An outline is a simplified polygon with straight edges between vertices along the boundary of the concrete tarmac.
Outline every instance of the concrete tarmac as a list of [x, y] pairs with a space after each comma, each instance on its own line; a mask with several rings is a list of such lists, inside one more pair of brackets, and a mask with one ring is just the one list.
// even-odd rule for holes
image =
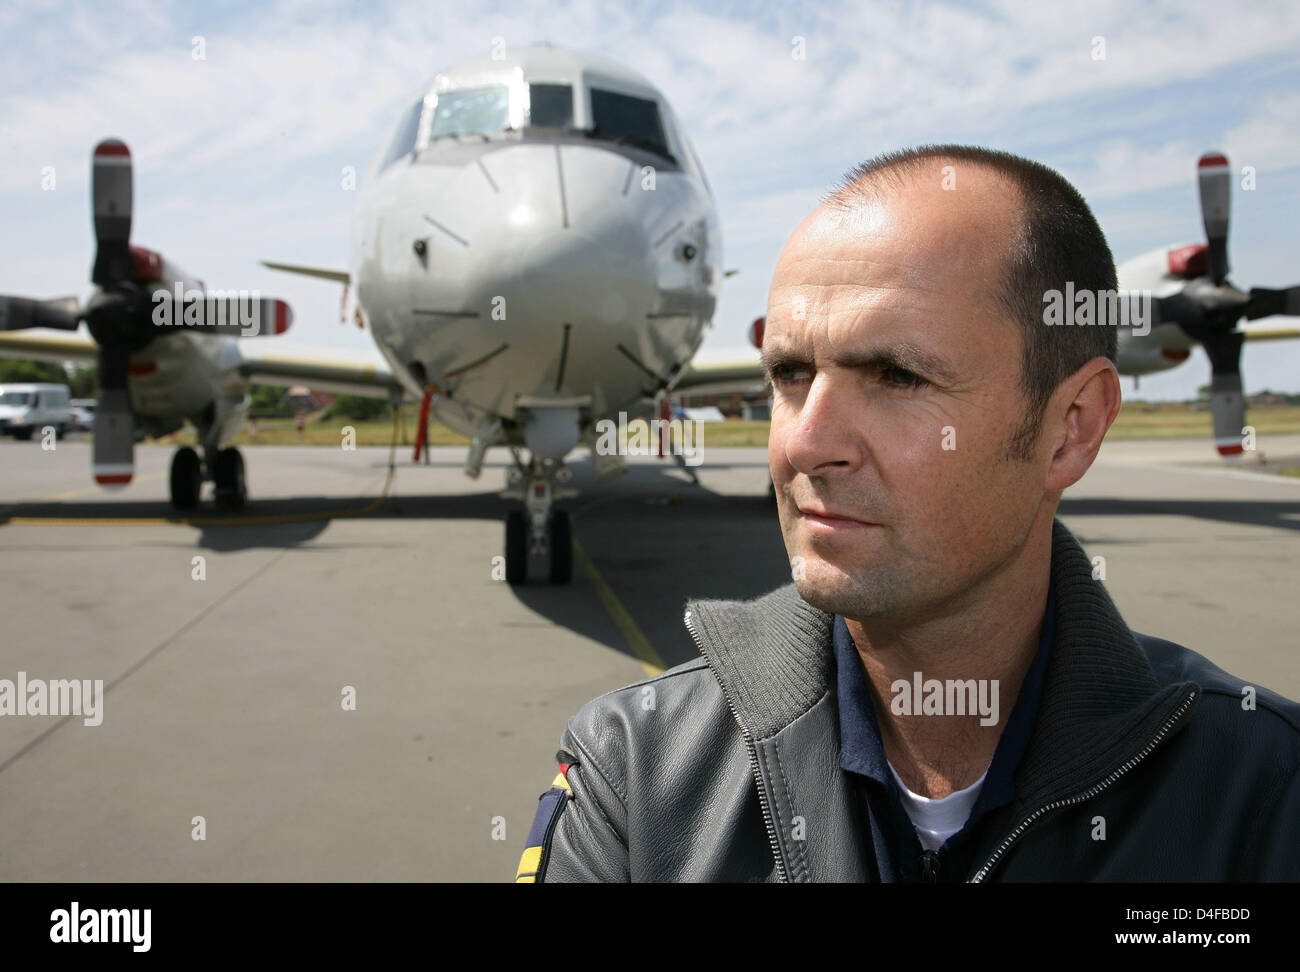
[[[412, 465], [403, 447], [390, 494], [382, 500], [388, 449], [246, 448], [251, 503], [237, 519], [205, 509], [178, 523], [166, 500], [170, 449], [137, 448], [137, 481], [117, 495], [101, 491], [89, 478], [89, 444], [69, 438], [47, 453], [36, 442], [0, 441], [0, 678], [104, 680], [103, 724], [87, 727], [81, 718], [36, 715], [0, 717], [0, 881], [511, 880], [540, 794], [555, 773], [554, 751], [566, 719], [590, 698], [697, 655], [681, 619], [687, 597], [751, 597], [788, 582], [789, 568], [767, 486], [765, 449], [711, 449], [694, 487], [671, 461], [634, 457], [627, 476], [597, 484], [585, 457], [572, 463], [580, 496], [570, 502], [577, 553], [573, 584], [555, 588], [539, 580], [516, 590], [492, 575], [503, 544], [505, 450], [492, 450], [478, 482], [462, 476], [463, 448], [434, 449], [431, 465]], [[1105, 557], [1108, 589], [1132, 627], [1186, 644], [1244, 680], [1300, 698], [1300, 600], [1294, 593], [1300, 547], [1300, 480], [1219, 468], [1207, 442], [1109, 443], [1089, 475], [1067, 493], [1060, 514], [1093, 556]], [[1268, 455], [1300, 455], [1300, 436], [1260, 440]]]

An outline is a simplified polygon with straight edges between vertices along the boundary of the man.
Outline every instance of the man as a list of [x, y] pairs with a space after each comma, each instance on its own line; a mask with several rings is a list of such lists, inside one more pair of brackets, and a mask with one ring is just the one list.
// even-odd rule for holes
[[1262, 688], [1247, 686], [1188, 649], [1129, 631], [1073, 536], [1054, 518], [1062, 493], [1086, 473], [1121, 405], [1112, 327], [1045, 326], [1042, 307], [1051, 290], [1114, 291], [1116, 270], [1104, 237], [1082, 197], [1055, 171], [1004, 153], [954, 145], [892, 153], [863, 164], [797, 228], [780, 257], [771, 288], [762, 359], [774, 387], [769, 458], [794, 583], [749, 602], [689, 602], [685, 622], [703, 657], [587, 704], [561, 738], [560, 773], [541, 802], [517, 881], [1047, 881], [1294, 880], [1300, 877], [1300, 706]]

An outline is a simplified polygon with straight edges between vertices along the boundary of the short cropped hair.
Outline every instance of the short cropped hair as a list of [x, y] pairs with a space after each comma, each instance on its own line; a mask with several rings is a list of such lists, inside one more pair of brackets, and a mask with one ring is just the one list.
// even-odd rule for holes
[[1045, 407], [1061, 381], [1094, 357], [1104, 357], [1115, 363], [1117, 352], [1116, 328], [1109, 326], [1049, 327], [1044, 324], [1044, 299], [1049, 291], [1065, 292], [1067, 282], [1072, 282], [1076, 293], [1090, 290], [1097, 294], [1118, 289], [1115, 264], [1104, 234], [1081, 194], [1063, 176], [1047, 166], [1004, 151], [964, 145], [928, 145], [880, 154], [852, 168], [824, 202], [839, 209], [852, 209], [864, 201], [876, 198], [883, 187], [899, 188], [912, 177], [931, 170], [934, 162], [976, 165], [999, 174], [1015, 185], [1021, 198], [1017, 237], [1006, 242], [1005, 270], [995, 295], [1006, 314], [1022, 328], [1021, 386], [1027, 403], [1022, 423], [1008, 443], [1008, 457], [1028, 461], [1036, 443]]

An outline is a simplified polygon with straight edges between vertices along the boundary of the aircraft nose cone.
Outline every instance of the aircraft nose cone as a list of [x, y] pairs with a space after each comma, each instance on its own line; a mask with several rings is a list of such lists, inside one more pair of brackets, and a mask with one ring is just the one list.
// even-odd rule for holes
[[599, 223], [515, 240], [503, 250], [499, 267], [513, 267], [506, 277], [507, 300], [532, 322], [561, 324], [584, 320], [613, 326], [643, 319], [650, 310], [657, 293], [643, 228], [631, 221], [608, 218]]
[[686, 359], [713, 310], [713, 295], [706, 287], [707, 200], [687, 181], [676, 177], [652, 179], [622, 153], [586, 144], [527, 142], [482, 151], [470, 159], [447, 157], [458, 166], [414, 166], [406, 184], [423, 205], [405, 214], [420, 249], [418, 267], [408, 279], [412, 316], [421, 326], [401, 356], [424, 362], [433, 371], [480, 361], [463, 379], [467, 398], [478, 382], [480, 398], [498, 393], [492, 383], [509, 370], [516, 395], [571, 395], [608, 385], [612, 396], [627, 396]]
[[[609, 149], [577, 144], [527, 143], [486, 152], [447, 176], [442, 168], [412, 173], [431, 182], [428, 206], [415, 221], [417, 232], [427, 237], [426, 270], [415, 277], [412, 290], [415, 307], [473, 312], [492, 319], [537, 329], [588, 324], [607, 328], [631, 328], [678, 311], [707, 318], [712, 302], [697, 295], [703, 258], [677, 259], [687, 241], [698, 254], [701, 210], [688, 187], [669, 179], [647, 184], [633, 161]], [[526, 338], [515, 332], [513, 346]]]

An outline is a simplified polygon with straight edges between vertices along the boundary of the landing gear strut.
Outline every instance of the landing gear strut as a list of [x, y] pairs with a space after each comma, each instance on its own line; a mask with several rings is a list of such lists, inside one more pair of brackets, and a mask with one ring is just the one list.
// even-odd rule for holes
[[522, 499], [526, 510], [511, 510], [506, 517], [506, 579], [512, 585], [527, 583], [529, 561], [534, 555], [545, 557], [548, 563], [548, 577], [551, 584], [566, 584], [571, 580], [573, 555], [570, 518], [567, 511], [553, 509], [554, 500], [577, 496], [577, 490], [561, 485], [571, 480], [571, 473], [560, 461], [531, 459], [525, 466], [517, 450], [513, 450], [515, 465], [507, 473], [507, 489], [500, 494], [503, 498]]

